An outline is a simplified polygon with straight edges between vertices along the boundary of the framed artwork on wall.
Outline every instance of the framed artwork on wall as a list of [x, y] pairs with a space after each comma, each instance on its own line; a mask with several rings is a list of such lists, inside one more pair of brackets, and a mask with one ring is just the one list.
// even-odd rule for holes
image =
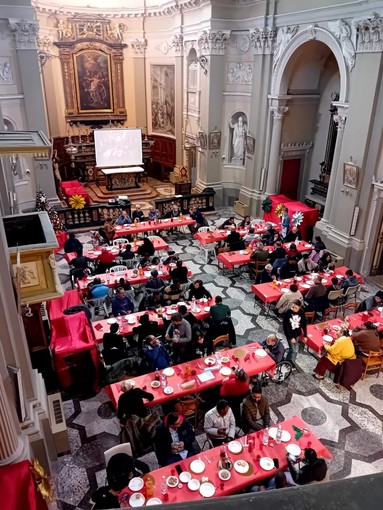
[[207, 148], [207, 135], [203, 132], [199, 132], [198, 135], [198, 139], [199, 145], [202, 149], [206, 150]]
[[175, 136], [175, 65], [151, 65], [150, 69], [151, 91], [151, 122], [152, 132], [171, 136]]
[[255, 139], [252, 137], [247, 135], [246, 138], [246, 153], [252, 155], [254, 155], [255, 151]]
[[343, 184], [348, 187], [356, 189], [358, 185], [359, 175], [359, 171], [360, 171], [359, 167], [352, 162], [346, 162], [348, 163], [344, 163], [344, 175]]
[[209, 149], [215, 150], [220, 149], [221, 143], [221, 132], [219, 131], [211, 131], [213, 132], [209, 133]]

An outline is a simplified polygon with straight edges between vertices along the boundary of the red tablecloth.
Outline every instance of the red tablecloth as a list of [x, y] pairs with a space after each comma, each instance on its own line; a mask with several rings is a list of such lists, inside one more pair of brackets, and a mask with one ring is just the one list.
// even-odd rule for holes
[[303, 238], [307, 238], [307, 227], [315, 225], [319, 218], [319, 212], [317, 209], [309, 207], [303, 203], [298, 201], [292, 201], [284, 195], [280, 194], [281, 195], [274, 195], [269, 197], [272, 202], [272, 208], [270, 212], [264, 212], [264, 220], [273, 222], [279, 225], [281, 221], [276, 215], [275, 212], [276, 207], [280, 204], [284, 204], [288, 209], [288, 213], [291, 220], [295, 212], [302, 212], [304, 216], [303, 222], [299, 227]]
[[[202, 452], [197, 455], [178, 462], [182, 470], [191, 473], [193, 478], [201, 482], [204, 476], [216, 487], [214, 497], [219, 497], [232, 495], [249, 486], [253, 485], [274, 475], [279, 470], [287, 470], [286, 448], [287, 444], [297, 444], [303, 450], [307, 447], [313, 448], [321, 458], [331, 459], [332, 455], [309, 428], [307, 424], [298, 415], [281, 423], [283, 430], [291, 433], [291, 440], [287, 443], [276, 444], [272, 441], [273, 446], [263, 446], [262, 442], [263, 430], [246, 436], [247, 444], [249, 440], [254, 441], [254, 450], [249, 454], [249, 447], [244, 447], [241, 453], [237, 454], [227, 453], [233, 463], [238, 460], [244, 460], [250, 464], [248, 472], [244, 474], [240, 474], [232, 468], [230, 479], [222, 483], [218, 476], [218, 463], [220, 456], [221, 446]], [[199, 491], [191, 491], [184, 483], [182, 487], [168, 488], [168, 503], [177, 503], [193, 501], [200, 501], [204, 499]], [[154, 492], [153, 496], [162, 499], [161, 488], [162, 482], [174, 473], [174, 464], [153, 471], [144, 476], [145, 480], [148, 476], [153, 480]], [[279, 462], [279, 468], [268, 471], [263, 470], [258, 462], [261, 457], [277, 458]], [[193, 473], [190, 468], [191, 462], [199, 458], [205, 463], [205, 470], [199, 474]], [[302, 436], [299, 440], [294, 439], [296, 432], [292, 427], [305, 428], [309, 431], [309, 435]], [[121, 492], [120, 497], [124, 494], [132, 495], [130, 489], [126, 488]], [[240, 441], [243, 445], [246, 437], [241, 437]], [[141, 492], [145, 495], [145, 485]]]
[[[133, 328], [139, 326], [139, 317], [147, 313], [149, 314], [150, 320], [158, 322], [159, 328], [163, 328], [164, 324], [162, 318], [154, 311], [143, 311], [134, 313], [127, 316], [131, 321], [131, 317], [135, 317], [135, 322], [132, 324], [128, 323], [124, 318], [123, 322], [119, 329], [119, 333], [125, 336], [133, 336]], [[96, 343], [102, 343], [104, 332], [109, 332], [110, 324], [107, 319], [104, 320], [96, 321], [92, 323]], [[204, 309], [209, 307], [213, 304], [212, 300], [200, 305], [198, 302], [196, 309], [200, 311], [191, 310], [190, 304], [190, 310], [197, 319], [198, 320], [203, 320], [210, 317], [210, 311]], [[174, 313], [170, 307], [165, 307], [163, 312], [169, 314], [164, 317], [170, 319], [172, 313]], [[99, 329], [101, 325], [102, 329]]]
[[[201, 243], [199, 244], [206, 244], [215, 243], [221, 241], [225, 241], [230, 232], [230, 229], [223, 229], [219, 230], [217, 229], [212, 232], [197, 232], [193, 237]], [[261, 235], [261, 234], [265, 233], [267, 229], [267, 225], [264, 223], [260, 223], [254, 227], [255, 234]], [[241, 229], [237, 228], [236, 231], [243, 237], [248, 233], [248, 229]], [[278, 231], [281, 230], [279, 226], [275, 229]]]
[[53, 251], [55, 251], [55, 253], [59, 251], [64, 248], [65, 241], [66, 241], [68, 237], [66, 232], [60, 230], [55, 232], [56, 238], [59, 245], [59, 247]]
[[184, 217], [180, 220], [175, 218], [173, 222], [171, 219], [163, 219], [157, 224], [147, 221], [138, 223], [136, 227], [134, 224], [120, 226], [116, 225], [115, 238], [123, 236], [128, 234], [132, 235], [144, 232], [164, 230], [174, 228], [178, 228], [183, 226], [194, 225], [196, 222], [189, 217]]
[[63, 296], [49, 301], [47, 301], [47, 310], [51, 327], [57, 325], [55, 324], [59, 322], [63, 323], [63, 312], [65, 309], [82, 303], [80, 296], [77, 290], [71, 290], [65, 292]]
[[[324, 327], [329, 330], [328, 334], [332, 336], [332, 327], [341, 325], [344, 322], [338, 318], [323, 322], [319, 324], [310, 324], [307, 328], [307, 338], [305, 342], [309, 348], [320, 354], [322, 350], [324, 342], [323, 343]], [[347, 316], [347, 319], [350, 325], [350, 330], [363, 325], [363, 313], [358, 313]], [[371, 315], [368, 315], [368, 320], [377, 323], [383, 324], [383, 319], [378, 311], [376, 309], [371, 311]]]
[[[251, 284], [251, 289], [254, 294], [261, 299], [264, 303], [268, 303], [278, 301], [282, 294], [281, 288], [289, 288], [293, 280], [288, 279], [278, 282], [277, 288], [274, 288], [272, 283]], [[329, 276], [325, 276], [323, 273], [319, 273], [323, 278], [322, 283], [327, 287], [331, 287], [331, 278], [335, 275], [344, 275], [348, 268], [344, 266], [335, 269], [335, 273]], [[312, 279], [311, 275], [303, 275], [301, 281], [297, 282], [299, 289], [302, 294], [306, 294], [308, 292], [309, 288], [302, 287], [302, 285], [309, 285], [306, 281]], [[358, 279], [360, 283], [363, 283], [363, 279], [359, 274], [353, 273]]]
[[1, 506], [1, 510], [47, 510], [47, 505], [37, 488], [34, 478], [31, 471], [31, 464], [29, 460], [28, 460], [0, 467]]
[[[155, 389], [150, 386], [155, 378], [155, 373], [150, 373], [134, 378], [137, 387], [143, 388], [145, 385], [147, 390], [153, 393], [155, 398], [151, 403], [147, 402], [147, 405], [158, 405], [171, 400], [179, 398], [183, 396], [217, 386], [221, 384], [224, 376], [220, 374], [219, 370], [212, 371], [215, 377], [205, 382], [200, 382], [197, 375], [202, 373], [208, 367], [203, 358], [189, 362], [174, 366], [175, 374], [168, 378], [168, 386], [172, 387], [174, 391], [169, 395], [165, 394], [162, 388]], [[254, 343], [232, 349], [231, 350], [223, 351], [222, 355], [231, 358], [227, 364], [221, 364], [224, 366], [230, 367], [234, 366], [233, 356], [237, 356], [238, 360], [237, 364], [246, 371], [249, 376], [253, 376], [262, 372], [274, 371], [275, 363], [268, 355], [264, 358], [260, 358], [254, 355], [254, 350], [260, 348], [259, 343], [255, 342]], [[107, 387], [106, 390], [114, 406], [117, 407], [118, 399], [121, 394], [120, 383], [116, 383]], [[185, 377], [185, 368], [186, 364], [190, 364], [191, 370], [197, 373], [189, 377]], [[195, 383], [191, 388], [183, 389], [180, 384], [195, 379]], [[245, 360], [247, 353], [251, 354], [246, 362]], [[207, 358], [216, 358], [216, 354]]]
[[70, 189], [71, 188], [80, 186], [80, 182], [76, 179], [77, 180], [66, 181], [62, 181], [61, 184], [61, 188], [64, 190]]

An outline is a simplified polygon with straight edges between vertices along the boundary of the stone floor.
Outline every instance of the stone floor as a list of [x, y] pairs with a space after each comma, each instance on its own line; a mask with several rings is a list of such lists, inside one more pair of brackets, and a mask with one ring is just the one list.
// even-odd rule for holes
[[[289, 379], [281, 385], [271, 384], [264, 391], [271, 405], [272, 421], [284, 420], [297, 415], [306, 421], [314, 432], [332, 453], [333, 458], [329, 465], [331, 479], [335, 480], [383, 471], [382, 419], [383, 415], [383, 374], [378, 378], [370, 377], [358, 382], [351, 391], [336, 388], [330, 379], [315, 381], [311, 375], [316, 362], [315, 358], [307, 352], [300, 352], [297, 359], [298, 370], [293, 372]], [[63, 402], [71, 446], [71, 454], [60, 457], [55, 467], [55, 478], [58, 507], [64, 510], [91, 509], [90, 498], [95, 489], [105, 483], [105, 468], [103, 452], [118, 443], [119, 424], [106, 393], [102, 391], [94, 397], [86, 400], [73, 399]], [[253, 295], [250, 291], [250, 281], [244, 277], [235, 277], [218, 269], [216, 262], [206, 265], [200, 255], [198, 243], [188, 234], [183, 238], [168, 237], [168, 241], [193, 272], [194, 277], [202, 279], [212, 295], [221, 295], [232, 310], [232, 315], [238, 337], [237, 343], [241, 345], [252, 340], [264, 339], [271, 332], [276, 332], [283, 338], [281, 323], [271, 315], [267, 317], [265, 313], [254, 301]], [[68, 288], [68, 267], [61, 252], [57, 256], [61, 281]], [[209, 223], [219, 224], [233, 213], [231, 208], [222, 208], [213, 216], [209, 216]], [[360, 298], [378, 290], [374, 282], [367, 282]], [[158, 467], [153, 452], [142, 458], [154, 469]], [[88, 235], [78, 236], [84, 241], [88, 241]], [[204, 442], [204, 434], [197, 436], [200, 442]], [[211, 408], [216, 402], [208, 402]]]

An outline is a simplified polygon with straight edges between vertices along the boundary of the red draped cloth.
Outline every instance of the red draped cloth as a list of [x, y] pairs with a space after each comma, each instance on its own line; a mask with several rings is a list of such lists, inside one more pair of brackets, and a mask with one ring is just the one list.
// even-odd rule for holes
[[48, 510], [48, 506], [38, 490], [34, 479], [30, 469], [31, 465], [29, 459], [21, 462], [0, 467], [1, 509], [4, 510]]

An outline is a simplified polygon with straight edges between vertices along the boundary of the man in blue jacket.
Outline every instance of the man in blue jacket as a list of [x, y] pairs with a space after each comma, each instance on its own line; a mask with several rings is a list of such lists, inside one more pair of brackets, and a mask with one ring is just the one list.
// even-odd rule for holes
[[119, 287], [116, 295], [112, 302], [112, 312], [114, 316], [124, 315], [130, 313], [134, 311], [134, 306], [132, 302], [127, 295], [123, 287]]

